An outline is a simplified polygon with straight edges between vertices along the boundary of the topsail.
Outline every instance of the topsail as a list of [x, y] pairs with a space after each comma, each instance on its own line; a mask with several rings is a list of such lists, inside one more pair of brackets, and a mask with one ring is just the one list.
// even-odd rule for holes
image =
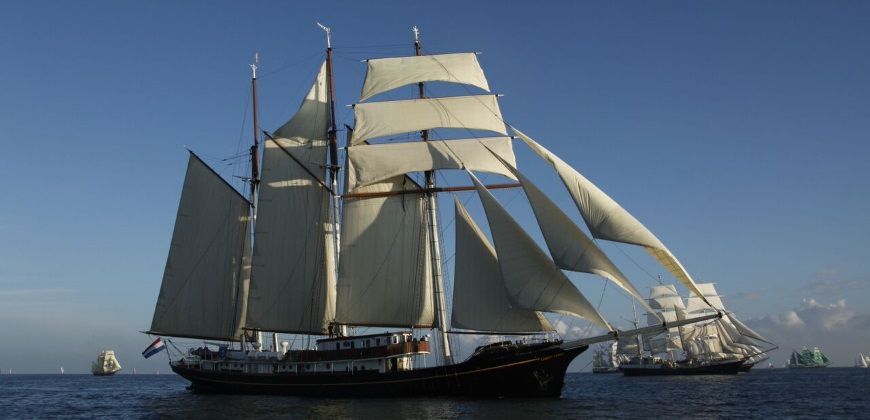
[[434, 55], [384, 58], [367, 60], [368, 67], [360, 101], [364, 101], [375, 95], [403, 86], [418, 83], [434, 81], [449, 82], [470, 85], [488, 91], [489, 87], [483, 72], [474, 53], [455, 53]]

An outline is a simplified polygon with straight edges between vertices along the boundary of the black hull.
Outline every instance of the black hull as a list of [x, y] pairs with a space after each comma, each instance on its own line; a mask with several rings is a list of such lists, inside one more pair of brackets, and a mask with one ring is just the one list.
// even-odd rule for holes
[[112, 376], [116, 374], [118, 372], [113, 372], [109, 373], [93, 373], [94, 376]]
[[737, 374], [743, 364], [742, 360], [737, 361], [721, 363], [711, 365], [691, 366], [682, 366], [678, 365], [674, 367], [619, 367], [625, 376], [663, 376], [686, 375], [722, 375]]
[[756, 363], [745, 363], [739, 367], [739, 372], [744, 373], [748, 372], [754, 367]]
[[490, 397], [560, 397], [565, 372], [570, 362], [589, 347], [583, 346], [567, 350], [554, 343], [500, 346], [478, 352], [466, 361], [458, 364], [391, 373], [363, 372], [323, 374], [251, 374], [202, 370], [181, 365], [172, 365], [173, 371], [191, 382], [193, 392], [220, 393], [268, 394], [319, 397], [410, 397], [427, 396]]

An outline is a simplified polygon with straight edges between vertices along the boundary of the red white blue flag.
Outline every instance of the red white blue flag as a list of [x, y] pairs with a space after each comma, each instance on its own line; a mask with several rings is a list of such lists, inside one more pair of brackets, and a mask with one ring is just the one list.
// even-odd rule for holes
[[166, 348], [164, 342], [158, 337], [155, 341], [150, 344], [142, 353], [142, 354], [146, 359], [158, 353]]

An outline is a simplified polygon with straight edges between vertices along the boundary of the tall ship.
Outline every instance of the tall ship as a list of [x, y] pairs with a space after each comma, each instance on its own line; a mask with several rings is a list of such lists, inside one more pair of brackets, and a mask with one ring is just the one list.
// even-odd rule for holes
[[614, 340], [611, 344], [606, 346], [599, 344], [594, 351], [593, 356], [593, 364], [592, 373], [619, 373], [620, 356], [618, 352], [618, 342]]
[[[110, 350], [105, 350], [100, 352], [95, 362], [92, 362], [92, 366], [91, 371], [94, 376], [108, 376], [113, 375], [120, 371], [122, 368], [119, 362], [115, 356], [114, 351]], [[63, 371], [62, 367], [60, 371]]]
[[[668, 375], [730, 374], [747, 371], [757, 363], [767, 358], [765, 353], [777, 348], [765, 338], [741, 322], [732, 314], [727, 312], [721, 299], [712, 283], [697, 283], [697, 288], [700, 293], [692, 292], [685, 304], [674, 285], [659, 285], [651, 288], [649, 304], [653, 311], [647, 313], [647, 325], [656, 325], [663, 321], [670, 323], [688, 318], [720, 313], [721, 317], [703, 322], [675, 327], [655, 335], [644, 336], [643, 343], [628, 343], [633, 351], [621, 355], [628, 361], [621, 364], [620, 368], [627, 376]], [[640, 348], [649, 349], [648, 353], [641, 352]], [[771, 346], [766, 349], [762, 349], [766, 344]]]
[[[353, 105], [354, 124], [345, 128], [345, 145], [340, 149], [335, 109], [332, 32], [321, 24], [327, 35], [326, 57], [297, 113], [272, 133], [261, 132], [257, 118], [257, 66], [252, 64], [253, 140], [249, 155], [251, 173], [241, 193], [191, 151], [168, 257], [149, 335], [167, 338], [171, 370], [190, 381], [193, 391], [324, 396], [418, 396], [559, 397], [568, 364], [592, 344], [659, 332], [719, 317], [720, 313], [621, 331], [609, 324], [562, 270], [595, 274], [617, 285], [646, 306], [639, 292], [581, 228], [518, 169], [513, 143], [525, 144], [559, 176], [593, 238], [641, 246], [689, 290], [700, 293], [688, 272], [666, 246], [631, 214], [559, 157], [505, 121], [475, 53], [425, 54], [415, 27], [412, 56], [366, 59], [366, 73], [359, 102]], [[544, 251], [491, 191], [508, 187], [523, 191], [546, 244]], [[568, 341], [558, 335], [548, 315], [580, 318], [608, 331], [604, 335]], [[457, 361], [451, 339], [460, 334], [502, 338], [476, 348], [465, 360]], [[466, 208], [473, 196], [477, 194], [493, 242]], [[464, 89], [466, 96], [435, 96], [432, 84]], [[207, 344], [181, 350], [170, 338], [193, 338]], [[451, 229], [455, 254], [443, 259], [445, 230]], [[452, 207], [452, 223], [440, 224], [443, 202]], [[405, 92], [414, 96], [396, 100], [371, 100]], [[478, 178], [505, 177], [507, 183], [487, 183]], [[462, 180], [451, 185], [448, 176]]]
[[799, 352], [794, 350], [791, 355], [787, 366], [790, 368], [821, 368], [826, 367], [831, 364], [830, 359], [825, 355], [821, 351], [817, 346], [812, 349], [804, 348]]

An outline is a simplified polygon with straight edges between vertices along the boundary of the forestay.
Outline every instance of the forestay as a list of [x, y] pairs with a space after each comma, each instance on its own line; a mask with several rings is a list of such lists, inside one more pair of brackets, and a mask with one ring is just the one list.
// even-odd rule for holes
[[[493, 156], [493, 152], [506, 161], [516, 164], [510, 137], [494, 137], [488, 138], [441, 141], [394, 143], [386, 144], [352, 146], [348, 148], [347, 191], [354, 192], [357, 188], [399, 175], [416, 172], [440, 169], [460, 169], [464, 168], [502, 175], [514, 179], [513, 174]], [[491, 154], [487, 149], [493, 150]]]
[[367, 60], [367, 72], [361, 95], [360, 103], [378, 94], [400, 87], [412, 84], [435, 81], [448, 82], [470, 85], [489, 91], [489, 86], [475, 54], [471, 53], [456, 53], [420, 56], [400, 57]]
[[697, 288], [692, 278], [675, 256], [640, 222], [600, 189], [558, 157], [526, 135], [512, 127], [513, 131], [534, 151], [554, 168], [562, 180], [580, 211], [593, 237], [613, 241], [643, 246], [670, 272], [685, 286], [699, 296], [704, 296]]
[[478, 95], [427, 99], [418, 99], [356, 104], [354, 108], [356, 121], [352, 145], [356, 145], [373, 138], [437, 128], [457, 128], [492, 131], [503, 135], [507, 134], [497, 100], [496, 95]]
[[[424, 213], [424, 199], [422, 194], [401, 194], [385, 197], [358, 199], [346, 199], [344, 204], [336, 318], [340, 324], [395, 327], [432, 327], [434, 319], [432, 285], [432, 273]], [[362, 193], [394, 192], [420, 188], [405, 176], [398, 176], [385, 181], [357, 189]]]
[[249, 235], [249, 213], [250, 203], [195, 155], [191, 152], [162, 283], [151, 326], [150, 333], [161, 335], [230, 340], [238, 340], [241, 334], [240, 324], [244, 316], [243, 303], [247, 297], [248, 279], [245, 275], [247, 270], [246, 239]]
[[326, 141], [330, 127], [329, 114], [329, 97], [324, 64], [296, 114], [273, 134], [275, 139], [265, 143], [260, 183], [251, 287], [246, 328], [270, 331], [316, 334], [324, 334], [335, 314], [335, 254], [330, 210], [330, 193], [322, 184], [327, 152]]
[[541, 313], [535, 311], [511, 307], [495, 251], [479, 228], [459, 201], [455, 198], [455, 224], [456, 244], [452, 318], [451, 323], [453, 328], [500, 333], [517, 333], [547, 331], [554, 331], [553, 327]]
[[611, 331], [612, 329], [599, 313], [535, 243], [522, 228], [470, 171], [469, 175], [474, 183], [485, 210], [494, 242], [502, 275], [511, 304], [515, 307], [533, 310], [561, 313], [584, 318]]

